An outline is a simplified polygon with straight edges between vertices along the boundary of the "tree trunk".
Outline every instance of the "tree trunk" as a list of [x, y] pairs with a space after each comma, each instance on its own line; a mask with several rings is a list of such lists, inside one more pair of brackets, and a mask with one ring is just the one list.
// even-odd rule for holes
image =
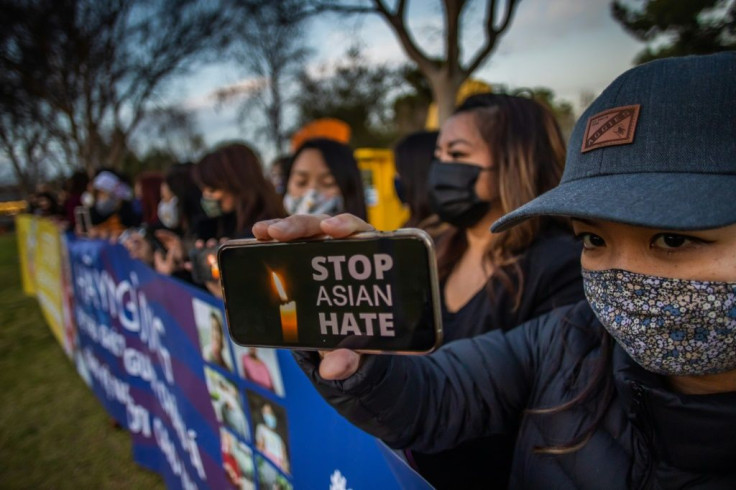
[[437, 105], [438, 119], [438, 125], [440, 125], [453, 114], [456, 105], [456, 97], [459, 89], [465, 79], [463, 76], [459, 75], [454, 76], [445, 69], [432, 74], [426, 74], [433, 93], [434, 99]]

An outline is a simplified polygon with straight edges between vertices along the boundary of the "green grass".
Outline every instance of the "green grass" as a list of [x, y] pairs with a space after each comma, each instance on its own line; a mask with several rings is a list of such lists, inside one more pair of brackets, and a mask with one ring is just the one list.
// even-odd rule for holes
[[36, 300], [22, 295], [16, 238], [14, 234], [0, 235], [0, 489], [30, 488], [84, 489], [165, 488], [161, 478], [137, 465], [132, 460], [130, 436], [127, 432], [114, 428], [105, 410], [81, 379], [44, 322]]

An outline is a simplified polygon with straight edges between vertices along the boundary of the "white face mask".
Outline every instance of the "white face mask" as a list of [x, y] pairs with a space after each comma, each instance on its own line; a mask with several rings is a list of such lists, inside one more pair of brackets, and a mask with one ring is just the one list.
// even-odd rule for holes
[[344, 211], [344, 203], [341, 195], [328, 197], [314, 189], [309, 189], [303, 196], [295, 197], [287, 193], [284, 197], [284, 206], [288, 214], [292, 215], [299, 214], [322, 214], [335, 215]]
[[100, 215], [104, 216], [108, 216], [114, 213], [117, 209], [119, 205], [119, 201], [111, 197], [109, 197], [102, 199], [97, 199], [94, 205], [95, 209]]
[[180, 219], [178, 205], [178, 198], [175, 196], [168, 201], [169, 202], [160, 201], [157, 210], [157, 214], [159, 219], [164, 226], [170, 229], [174, 229], [178, 227], [180, 223]]
[[81, 201], [82, 205], [88, 208], [90, 208], [94, 206], [95, 199], [92, 193], [85, 191], [81, 196]]

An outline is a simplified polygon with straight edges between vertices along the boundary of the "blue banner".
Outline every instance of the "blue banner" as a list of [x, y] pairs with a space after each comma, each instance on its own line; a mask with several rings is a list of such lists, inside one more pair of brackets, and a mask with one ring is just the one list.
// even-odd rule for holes
[[321, 399], [287, 351], [236, 346], [228, 336], [222, 302], [201, 289], [158, 274], [139, 261], [132, 260], [121, 246], [95, 241], [69, 239], [68, 248], [72, 276], [77, 337], [74, 354], [77, 369], [112, 417], [132, 434], [134, 458], [140, 464], [162, 475], [169, 488], [270, 488], [328, 488], [332, 490], [371, 488], [430, 488], [401, 458], [379, 441], [349, 424]]

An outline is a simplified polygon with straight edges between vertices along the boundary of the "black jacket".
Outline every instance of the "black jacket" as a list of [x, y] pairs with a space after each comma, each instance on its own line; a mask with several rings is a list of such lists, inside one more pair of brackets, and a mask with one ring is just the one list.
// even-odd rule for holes
[[[442, 300], [443, 339], [445, 343], [482, 334], [495, 329], [508, 330], [560, 306], [572, 304], [584, 299], [581, 274], [580, 259], [582, 244], [574, 238], [570, 230], [551, 222], [539, 232], [538, 236], [519, 259], [518, 264], [523, 280], [513, 280], [515, 287], [521, 290], [520, 302], [516, 306], [516, 294], [510, 292], [496, 276], [457, 312], [449, 312]], [[407, 452], [407, 457], [418, 471], [437, 489], [502, 489], [507, 486], [513, 451], [516, 428], [510, 426], [505, 433], [468, 441], [453, 449], [432, 454], [415, 451]], [[447, 472], [448, 467], [453, 468], [453, 472]]]
[[[682, 395], [667, 389], [664, 378], [641, 369], [619, 346], [614, 346], [601, 381], [612, 387], [610, 398], [599, 391], [588, 401], [557, 413], [531, 414], [527, 409], [556, 407], [580, 394], [588, 385], [603, 354], [601, 340], [605, 334], [586, 302], [559, 309], [505, 333], [498, 330], [474, 338], [455, 342], [426, 357], [392, 356], [366, 356], [358, 372], [343, 382], [327, 382], [318, 376], [314, 353], [295, 353], [298, 362], [323, 396], [351, 422], [396, 447], [431, 452], [454, 446], [465, 440], [505, 431], [509, 427], [519, 426], [509, 488], [536, 489], [612, 489], [645, 488], [735, 489], [736, 485], [736, 392], [710, 395]], [[559, 455], [541, 454], [536, 449], [564, 445], [585, 433], [600, 411], [603, 415], [584, 445], [577, 451]]]

